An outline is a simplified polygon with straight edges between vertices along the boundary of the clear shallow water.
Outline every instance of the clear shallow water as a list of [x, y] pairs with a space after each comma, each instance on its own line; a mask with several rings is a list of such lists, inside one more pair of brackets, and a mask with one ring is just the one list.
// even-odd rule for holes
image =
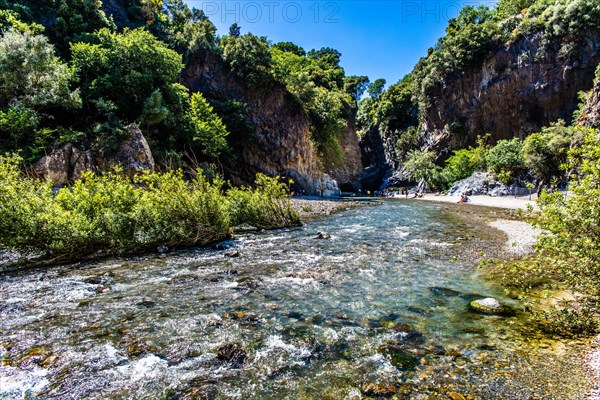
[[[465, 385], [480, 378], [467, 366], [486, 352], [493, 352], [496, 361], [520, 346], [510, 341], [517, 318], [481, 316], [467, 311], [467, 303], [474, 298], [492, 296], [509, 305], [516, 305], [474, 275], [462, 238], [472, 235], [471, 228], [438, 205], [389, 201], [380, 206], [359, 208], [313, 222], [303, 228], [243, 235], [228, 243], [241, 257], [226, 257], [223, 250], [194, 250], [167, 255], [0, 275], [0, 398], [21, 398], [28, 395], [65, 399], [98, 398], [232, 398], [236, 399], [361, 398], [379, 388], [412, 391], [408, 399], [425, 390], [422, 383], [438, 373]], [[331, 232], [331, 240], [315, 239], [317, 231]]]

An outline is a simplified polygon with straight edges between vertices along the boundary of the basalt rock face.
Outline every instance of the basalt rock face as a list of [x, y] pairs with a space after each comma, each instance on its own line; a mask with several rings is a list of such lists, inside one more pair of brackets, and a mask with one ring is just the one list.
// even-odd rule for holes
[[96, 170], [106, 171], [115, 166], [119, 166], [126, 175], [134, 175], [146, 170], [152, 171], [155, 166], [154, 160], [146, 139], [136, 125], [132, 124], [128, 128], [130, 136], [124, 139], [116, 150], [102, 157], [89, 150], [81, 150], [70, 142], [46, 155], [30, 166], [30, 172], [38, 178], [51, 180], [54, 185], [61, 186], [68, 184], [80, 178], [85, 171]]
[[360, 140], [360, 145], [362, 160], [364, 167], [363, 173], [361, 177], [361, 183], [364, 190], [374, 191], [385, 187], [396, 186], [405, 186], [407, 183], [407, 179], [401, 166], [397, 159], [396, 146], [399, 136], [397, 132], [384, 127], [372, 126]]
[[30, 171], [35, 176], [44, 180], [49, 179], [56, 185], [65, 185], [72, 181], [80, 178], [84, 172], [92, 168], [93, 161], [93, 157], [89, 151], [82, 151], [69, 142], [61, 147], [44, 156], [39, 160], [31, 165]]
[[577, 92], [591, 89], [595, 69], [600, 61], [600, 31], [595, 30], [575, 39], [567, 52], [563, 40], [544, 41], [541, 35], [529, 35], [503, 47], [487, 58], [481, 64], [458, 71], [447, 77], [427, 94], [431, 100], [421, 117], [423, 139], [427, 146], [442, 154], [474, 143], [478, 134], [490, 133], [493, 142], [514, 137], [524, 137], [561, 118], [569, 123], [578, 103]]
[[578, 120], [578, 125], [591, 128], [600, 129], [600, 77], [595, 79], [593, 89], [589, 92], [587, 96], [585, 105], [580, 114]]
[[[234, 184], [245, 184], [254, 180], [256, 173], [260, 172], [275, 176], [282, 176], [292, 178], [297, 186], [308, 194], [316, 195], [325, 194], [334, 195], [340, 191], [323, 172], [318, 163], [316, 154], [310, 139], [309, 124], [308, 118], [301, 106], [283, 86], [269, 79], [259, 85], [250, 85], [231, 71], [219, 57], [211, 53], [193, 56], [188, 62], [181, 76], [181, 82], [193, 91], [201, 91], [206, 97], [221, 101], [234, 99], [246, 103], [248, 112], [247, 118], [255, 128], [254, 138], [244, 145], [241, 151], [241, 158], [235, 167], [225, 171]], [[344, 172], [339, 169], [339, 176], [344, 176]]]
[[343, 153], [343, 159], [341, 163], [326, 169], [326, 172], [330, 175], [332, 179], [336, 181], [341, 189], [346, 192], [354, 192], [361, 188], [360, 183], [363, 167], [358, 135], [357, 136], [354, 114], [353, 110], [347, 120], [347, 125], [344, 129], [339, 139], [339, 143]]
[[376, 190], [383, 182], [385, 175], [389, 173], [393, 170], [393, 160], [388, 160], [388, 155], [385, 151], [384, 138], [377, 127], [372, 127], [360, 138], [361, 157], [364, 168], [361, 180], [362, 187], [366, 190]]

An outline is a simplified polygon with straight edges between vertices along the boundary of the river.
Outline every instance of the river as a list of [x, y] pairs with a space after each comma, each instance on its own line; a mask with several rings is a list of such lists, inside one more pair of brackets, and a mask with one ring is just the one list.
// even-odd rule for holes
[[[415, 399], [446, 398], [453, 391], [475, 399], [590, 398], [587, 372], [575, 373], [570, 362], [581, 355], [565, 348], [581, 344], [553, 341], [530, 330], [522, 316], [522, 306], [477, 274], [474, 263], [499, 245], [483, 233], [483, 228], [441, 205], [389, 200], [378, 206], [357, 208], [313, 221], [301, 228], [243, 234], [221, 245], [227, 250], [195, 249], [167, 254], [4, 273], [0, 276], [0, 398], [97, 399], [350, 399], [395, 397]], [[493, 296], [516, 311], [512, 316], [486, 316], [468, 311], [469, 300]], [[330, 239], [317, 239], [317, 232], [329, 232]]]

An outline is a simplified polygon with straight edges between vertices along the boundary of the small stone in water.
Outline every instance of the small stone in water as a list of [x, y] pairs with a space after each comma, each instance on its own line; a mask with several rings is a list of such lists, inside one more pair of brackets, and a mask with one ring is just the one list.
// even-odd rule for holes
[[95, 285], [99, 285], [104, 283], [104, 279], [101, 277], [89, 277], [91, 278], [87, 278], [83, 281], [86, 283]]
[[462, 394], [455, 392], [450, 392], [448, 395], [451, 400], [466, 400], [466, 399]]
[[231, 252], [227, 252], [223, 255], [226, 257], [233, 258], [237, 258], [241, 256], [241, 253], [238, 251], [229, 251]]
[[167, 246], [163, 245], [164, 246], [159, 246], [157, 249], [160, 254], [165, 254], [169, 252], [169, 248]]
[[320, 239], [330, 239], [331, 237], [331, 235], [329, 233], [325, 232], [318, 232], [317, 234], [317, 238]]
[[486, 298], [484, 299], [474, 300], [469, 303], [469, 307], [473, 310], [481, 313], [494, 315], [498, 315], [507, 314], [510, 310], [509, 308], [500, 304], [497, 299], [493, 298]]
[[381, 383], [369, 383], [371, 384], [364, 385], [361, 389], [362, 393], [368, 396], [381, 397], [385, 397], [393, 395], [397, 392], [397, 388], [393, 386]]

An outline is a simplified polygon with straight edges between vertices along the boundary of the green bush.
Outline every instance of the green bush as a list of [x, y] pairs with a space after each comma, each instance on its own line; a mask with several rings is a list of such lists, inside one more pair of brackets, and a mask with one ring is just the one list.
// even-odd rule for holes
[[561, 172], [561, 165], [565, 163], [567, 159], [567, 154], [574, 136], [574, 128], [566, 126], [564, 121], [560, 120], [549, 127], [543, 128], [541, 132], [532, 134], [525, 139], [523, 147], [523, 156], [525, 166], [537, 177], [545, 180], [548, 182], [554, 178], [561, 178], [563, 174]]
[[452, 155], [446, 160], [444, 168], [438, 171], [435, 177], [436, 187], [443, 190], [447, 189], [455, 182], [459, 180], [464, 179], [470, 176], [476, 171], [481, 171], [486, 169], [486, 158], [490, 147], [486, 144], [487, 135], [483, 137], [479, 136], [477, 142], [477, 147], [471, 147], [454, 151]]
[[229, 211], [233, 226], [248, 224], [259, 228], [270, 229], [293, 225], [300, 225], [300, 220], [298, 215], [289, 202], [290, 193], [287, 185], [283, 183], [277, 178], [271, 178], [258, 173], [255, 184], [257, 189], [243, 188], [236, 188], [230, 189], [227, 193], [227, 197], [229, 201]]
[[493, 147], [488, 150], [486, 157], [486, 162], [488, 169], [499, 177], [504, 177], [503, 181], [510, 181], [511, 177], [514, 177], [517, 172], [522, 169], [524, 165], [523, 152], [523, 142], [517, 138], [514, 138], [510, 140], [501, 140]]

